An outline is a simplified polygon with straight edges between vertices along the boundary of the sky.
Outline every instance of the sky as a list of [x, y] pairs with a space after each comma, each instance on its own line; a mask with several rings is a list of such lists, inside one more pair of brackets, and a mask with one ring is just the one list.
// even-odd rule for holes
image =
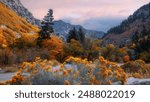
[[54, 11], [54, 15], [53, 15], [55, 20], [63, 20], [66, 22], [77, 25], [81, 25], [85, 28], [93, 30], [103, 31], [105, 32], [112, 27], [113, 27], [119, 24], [122, 20], [126, 19], [129, 15], [133, 14], [136, 10], [145, 4], [149, 3], [150, 1], [148, 0], [21, 0], [22, 4], [32, 13], [33, 13], [33, 16], [37, 18], [42, 20], [43, 18], [47, 13], [48, 9], [53, 9]]

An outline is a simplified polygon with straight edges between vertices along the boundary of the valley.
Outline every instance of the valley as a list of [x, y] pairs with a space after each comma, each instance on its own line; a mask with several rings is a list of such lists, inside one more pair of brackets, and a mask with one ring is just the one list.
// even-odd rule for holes
[[149, 85], [150, 83], [150, 16], [150, 3], [147, 4], [141, 7], [119, 25], [110, 29], [107, 33], [100, 31], [90, 30], [86, 29], [80, 25], [73, 25], [62, 20], [54, 21], [53, 10], [51, 9], [48, 10], [47, 14], [42, 21], [35, 18], [32, 14], [28, 9], [24, 7], [20, 0], [0, 0], [0, 84], [5, 85], [116, 85], [114, 84], [121, 85]]

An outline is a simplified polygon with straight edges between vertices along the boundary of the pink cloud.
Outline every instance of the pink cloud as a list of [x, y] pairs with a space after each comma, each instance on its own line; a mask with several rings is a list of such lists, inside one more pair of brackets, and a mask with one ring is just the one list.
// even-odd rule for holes
[[76, 24], [82, 24], [86, 21], [93, 18], [103, 18], [107, 17], [118, 18], [125, 18], [132, 14], [137, 9], [145, 4], [149, 3], [149, 0], [21, 0], [21, 1], [25, 7], [29, 9], [29, 11], [31, 11], [36, 18], [42, 19], [46, 14], [49, 8], [52, 8], [54, 11], [54, 16], [55, 20], [64, 19], [69, 19], [71, 23]]
[[[56, 19], [60, 19], [64, 17], [66, 17], [70, 15], [74, 15], [75, 19], [78, 14], [78, 17], [84, 17], [86, 20], [89, 17], [114, 16], [127, 16], [134, 12], [137, 9], [144, 4], [148, 3], [150, 1], [148, 0], [113, 0], [114, 1], [106, 0], [21, 0], [24, 5], [35, 15], [35, 17], [42, 19], [45, 14], [46, 14], [48, 9], [50, 8], [54, 9], [54, 15]], [[119, 11], [127, 11], [123, 13], [122, 13]], [[86, 16], [87, 18], [85, 18]]]

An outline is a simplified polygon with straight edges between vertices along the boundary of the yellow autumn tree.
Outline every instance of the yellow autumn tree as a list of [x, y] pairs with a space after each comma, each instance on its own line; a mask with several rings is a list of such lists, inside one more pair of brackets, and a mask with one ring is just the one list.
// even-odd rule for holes
[[63, 53], [63, 46], [64, 46], [62, 41], [57, 37], [53, 36], [51, 36], [51, 39], [45, 40], [42, 42], [42, 48], [44, 48], [48, 49], [50, 57], [50, 58], [55, 59], [58, 54]]

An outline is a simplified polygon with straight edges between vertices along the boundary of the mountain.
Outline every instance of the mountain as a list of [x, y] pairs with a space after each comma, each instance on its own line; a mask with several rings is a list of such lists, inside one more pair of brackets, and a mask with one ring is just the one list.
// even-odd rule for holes
[[67, 36], [69, 31], [75, 27], [77, 30], [81, 27], [85, 33], [86, 37], [91, 38], [102, 38], [104, 36], [104, 32], [91, 30], [86, 29], [79, 25], [72, 25], [69, 23], [67, 23], [61, 20], [57, 20], [59, 21], [54, 21], [54, 26], [53, 24], [54, 32], [59, 35], [65, 39], [66, 39]]
[[34, 17], [31, 12], [29, 12], [27, 8], [24, 7], [20, 1], [21, 0], [0, 0], [0, 2], [1, 2], [6, 5], [6, 6], [12, 10], [20, 16], [25, 19], [30, 23], [34, 25], [40, 26], [40, 20], [39, 20], [35, 18]]
[[14, 12], [7, 7], [3, 4], [0, 1], [0, 48], [3, 44], [5, 45], [9, 45], [15, 42], [16, 39], [19, 38], [26, 36], [29, 34], [29, 35], [33, 35], [34, 33], [38, 32], [38, 28], [37, 27], [32, 25], [29, 23], [24, 19], [19, 16]]
[[103, 37], [103, 45], [105, 45], [111, 43], [112, 43], [118, 46], [122, 46], [131, 42], [133, 37], [136, 35], [139, 36], [143, 35], [143, 32], [146, 32], [150, 34], [150, 3], [148, 4], [147, 4], [143, 6], [133, 13], [133, 15], [129, 16], [128, 19], [124, 20], [121, 24], [115, 27], [110, 29], [107, 33], [108, 34], [104, 36], [106, 37]]
[[[66, 39], [67, 35], [69, 31], [69, 30], [73, 29], [74, 26], [77, 30], [81, 27], [83, 28], [84, 32], [85, 32], [87, 37], [92, 38], [102, 38], [104, 34], [104, 32], [97, 31], [91, 30], [86, 29], [79, 25], [72, 25], [61, 20], [57, 20], [59, 21], [54, 21], [54, 26], [53, 24], [54, 31], [57, 35], [58, 34], [65, 39]], [[27, 11], [29, 10], [25, 8], [20, 1], [21, 0], [0, 0], [0, 2], [1, 2], [6, 5], [6, 6], [12, 10], [20, 16], [30, 23], [34, 25], [37, 25], [39, 28], [41, 24], [40, 25], [40, 20], [39, 20], [35, 18], [34, 17], [31, 12]]]

